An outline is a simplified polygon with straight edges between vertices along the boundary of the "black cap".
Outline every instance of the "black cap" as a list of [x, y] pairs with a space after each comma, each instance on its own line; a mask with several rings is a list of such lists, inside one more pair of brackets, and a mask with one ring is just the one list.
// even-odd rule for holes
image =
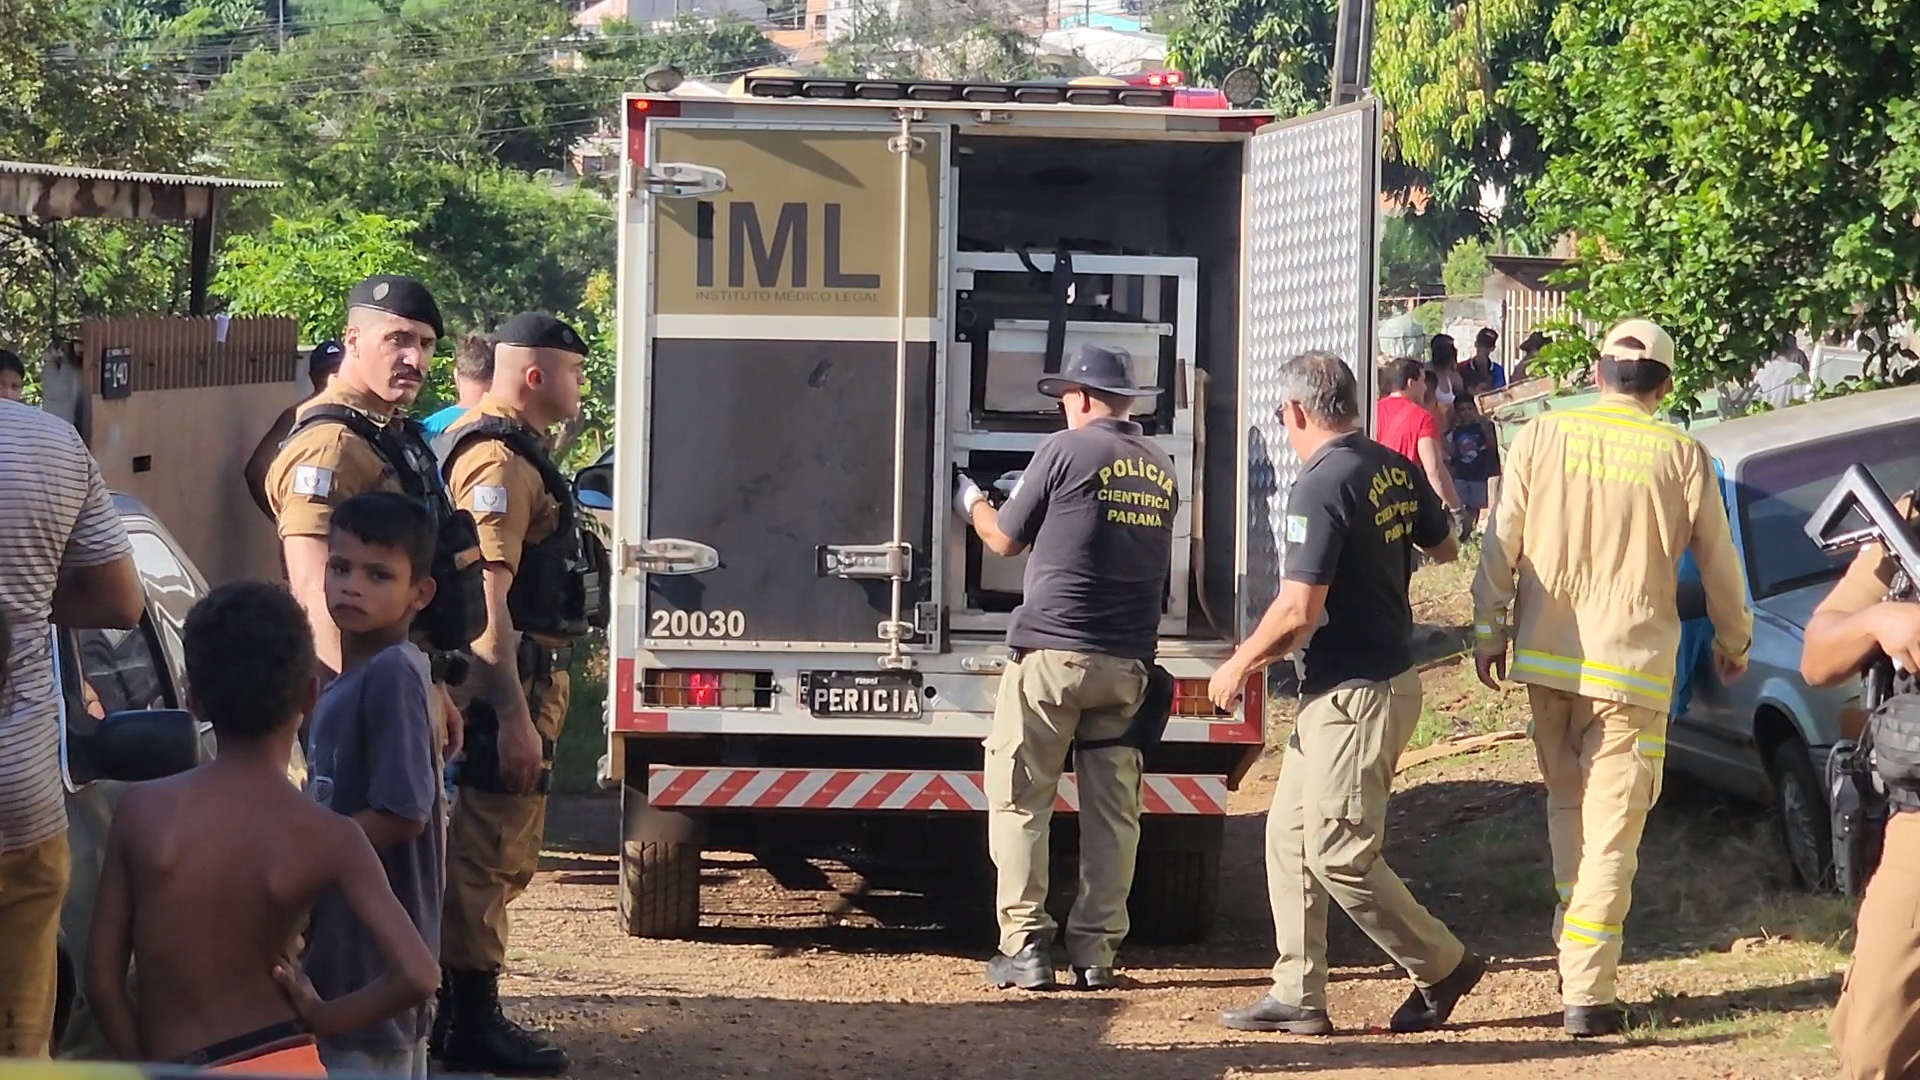
[[529, 312], [514, 316], [498, 326], [489, 336], [495, 345], [553, 349], [585, 356], [588, 352], [587, 345], [579, 334], [569, 325], [556, 317], [543, 313]]
[[24, 365], [19, 356], [10, 350], [0, 347], [0, 369], [24, 371]]
[[347, 304], [349, 308], [368, 308], [429, 325], [438, 337], [445, 336], [441, 314], [430, 290], [420, 281], [413, 277], [397, 275], [374, 275], [363, 280], [348, 293]]
[[340, 342], [328, 340], [317, 344], [310, 352], [308, 360], [308, 368], [310, 375], [330, 374], [339, 368], [344, 357], [344, 347]]
[[1082, 343], [1058, 375], [1042, 378], [1038, 383], [1038, 392], [1057, 399], [1070, 389], [1081, 388], [1132, 398], [1151, 398], [1161, 393], [1159, 387], [1137, 387], [1134, 382], [1131, 355], [1126, 350]]

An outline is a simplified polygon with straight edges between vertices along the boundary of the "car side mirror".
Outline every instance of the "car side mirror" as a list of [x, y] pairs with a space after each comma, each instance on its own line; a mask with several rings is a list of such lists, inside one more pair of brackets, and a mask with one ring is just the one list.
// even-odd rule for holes
[[613, 494], [612, 465], [608, 463], [590, 466], [579, 471], [574, 480], [575, 495], [581, 506], [589, 510], [609, 511], [613, 510]]
[[79, 784], [100, 780], [135, 782], [157, 779], [189, 770], [200, 763], [201, 740], [197, 722], [189, 712], [179, 709], [126, 710], [108, 715], [86, 735], [69, 735], [68, 762], [73, 781]]

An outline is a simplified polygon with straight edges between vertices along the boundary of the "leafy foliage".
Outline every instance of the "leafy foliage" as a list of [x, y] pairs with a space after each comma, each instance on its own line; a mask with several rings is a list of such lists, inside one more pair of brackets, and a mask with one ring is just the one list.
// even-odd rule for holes
[[1413, 296], [1429, 292], [1441, 278], [1442, 263], [1439, 250], [1428, 234], [1414, 225], [1411, 212], [1389, 214], [1384, 220], [1380, 244], [1380, 288], [1383, 296]]
[[1469, 238], [1461, 241], [1449, 252], [1442, 269], [1443, 279], [1448, 296], [1480, 296], [1484, 293], [1486, 280], [1490, 271], [1488, 246], [1478, 239]]
[[311, 343], [338, 336], [345, 324], [345, 296], [353, 285], [372, 273], [427, 275], [429, 265], [408, 240], [417, 223], [375, 214], [349, 214], [342, 218], [275, 219], [265, 234], [233, 236], [226, 242], [213, 288], [227, 299], [227, 310], [234, 314], [294, 314], [300, 321], [301, 341]]
[[664, 27], [642, 28], [621, 19], [602, 24], [601, 35], [584, 47], [586, 77], [602, 81], [613, 92], [639, 88], [639, 76], [657, 64], [672, 64], [689, 77], [728, 78], [781, 61], [782, 53], [753, 24], [734, 17], [708, 20], [682, 15]]
[[986, 8], [928, 0], [899, 0], [890, 4], [872, 0], [855, 0], [844, 32], [831, 41], [823, 66], [829, 73], [840, 77], [972, 79], [991, 81], [1025, 81], [1042, 77], [1043, 71], [1034, 42], [1016, 27], [1011, 10], [996, 13]]
[[1300, 115], [1324, 106], [1330, 99], [1334, 33], [1334, 0], [1186, 0], [1169, 36], [1168, 62], [1203, 85], [1218, 85], [1228, 72], [1243, 65], [1261, 74], [1264, 85], [1262, 106], [1284, 115]]
[[1575, 232], [1585, 287], [1578, 306], [1599, 323], [1635, 314], [1660, 320], [1678, 344], [1677, 384], [1683, 397], [1726, 377], [1745, 376], [1788, 331], [1856, 327], [1883, 330], [1912, 314], [1912, 284], [1920, 275], [1920, 68], [1911, 44], [1920, 34], [1920, 8], [1863, 0], [1742, 0], [1718, 6], [1672, 0], [1567, 0], [1554, 20], [1555, 55], [1529, 71], [1519, 104], [1555, 155], [1535, 195], [1543, 226]]

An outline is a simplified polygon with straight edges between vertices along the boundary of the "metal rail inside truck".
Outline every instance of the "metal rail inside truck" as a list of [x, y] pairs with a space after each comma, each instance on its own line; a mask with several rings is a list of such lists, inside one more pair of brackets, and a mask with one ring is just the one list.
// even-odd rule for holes
[[[1126, 348], [1142, 383], [1167, 388], [1135, 416], [1176, 462], [1179, 503], [1159, 659], [1181, 682], [1165, 742], [1145, 756], [1143, 832], [1131, 903], [1135, 939], [1188, 942], [1204, 936], [1213, 916], [1228, 794], [1264, 746], [1266, 693], [1251, 679], [1242, 712], [1219, 714], [1206, 699], [1207, 679], [1275, 595], [1285, 490], [1298, 467], [1276, 416], [1278, 367], [1304, 349], [1331, 349], [1357, 367], [1370, 417], [1376, 292], [1379, 112], [1371, 98], [1279, 124], [1268, 113], [1176, 107], [1174, 86], [893, 82], [757, 75], [732, 97], [629, 96], [619, 212], [619, 366], [612, 474], [616, 608], [610, 635], [609, 771], [623, 789], [621, 917], [634, 935], [686, 936], [700, 925], [701, 850], [757, 852], [782, 876], [821, 873], [789, 855], [820, 852], [955, 872], [981, 915], [991, 911], [982, 768], [1010, 613], [1021, 600], [1023, 561], [987, 555], [950, 509], [956, 471], [986, 487], [1023, 464], [1064, 421], [1035, 381], [1083, 341]], [[1054, 892], [1071, 897], [1076, 788], [1069, 773], [1056, 801]]]

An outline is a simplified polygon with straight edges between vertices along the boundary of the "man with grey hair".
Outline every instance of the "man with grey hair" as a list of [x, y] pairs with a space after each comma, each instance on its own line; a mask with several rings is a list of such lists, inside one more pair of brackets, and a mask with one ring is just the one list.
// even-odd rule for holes
[[1370, 440], [1360, 429], [1357, 385], [1350, 367], [1333, 354], [1309, 351], [1282, 368], [1280, 417], [1292, 450], [1304, 461], [1286, 504], [1283, 584], [1261, 622], [1211, 680], [1210, 697], [1223, 708], [1230, 707], [1251, 674], [1297, 650], [1301, 700], [1267, 823], [1266, 863], [1278, 951], [1272, 992], [1250, 1006], [1222, 1013], [1221, 1023], [1236, 1030], [1323, 1035], [1333, 1030], [1326, 1008], [1326, 923], [1330, 896], [1411, 977], [1415, 988], [1390, 1021], [1395, 1033], [1432, 1030], [1446, 1022], [1456, 1002], [1481, 979], [1486, 966], [1413, 897], [1380, 855], [1394, 767], [1420, 716], [1422, 691], [1410, 648], [1412, 621], [1408, 590], [1417, 548], [1439, 563], [1456, 558], [1457, 544], [1448, 515], [1421, 469], [1405, 457]]

